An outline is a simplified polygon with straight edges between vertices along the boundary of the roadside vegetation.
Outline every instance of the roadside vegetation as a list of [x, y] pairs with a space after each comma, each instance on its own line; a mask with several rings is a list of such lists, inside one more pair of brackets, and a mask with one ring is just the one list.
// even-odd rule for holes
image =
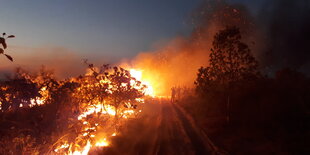
[[247, 45], [241, 41], [242, 39], [238, 28], [234, 27], [229, 27], [218, 32], [214, 37], [213, 46], [211, 50], [209, 64], [208, 66], [201, 67], [198, 71], [195, 83], [196, 89], [189, 93], [182, 93], [183, 89], [179, 87], [182, 96], [177, 102], [183, 107], [193, 116], [196, 121], [219, 147], [232, 154], [305, 154], [310, 152], [309, 148], [310, 128], [310, 81], [309, 77], [302, 73], [290, 68], [284, 68], [278, 71], [272, 76], [265, 75], [259, 71], [259, 65], [253, 56]]

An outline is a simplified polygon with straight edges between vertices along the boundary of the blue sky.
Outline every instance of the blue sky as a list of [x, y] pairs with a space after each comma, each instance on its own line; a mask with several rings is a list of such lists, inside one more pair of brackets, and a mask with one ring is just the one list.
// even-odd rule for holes
[[152, 43], [161, 40], [170, 38], [180, 33], [188, 32], [188, 23], [185, 24], [190, 12], [198, 5], [199, 0], [188, 1], [186, 0], [169, 0], [169, 2], [162, 0], [151, 1], [145, 0], [95, 0], [91, 1], [81, 0], [71, 0], [66, 1], [60, 0], [6, 0], [1, 2], [0, 11], [0, 25], [1, 31], [14, 34], [18, 37], [10, 42], [15, 45], [32, 47], [49, 46], [65, 47], [78, 52], [96, 52], [101, 51], [104, 53], [118, 57], [124, 57], [133, 55], [137, 52], [148, 50]]
[[[18, 46], [37, 47], [45, 46], [54, 47], [63, 47], [78, 52], [87, 53], [97, 52], [118, 58], [132, 56], [141, 51], [149, 50], [153, 44], [174, 37], [175, 35], [187, 33], [190, 29], [190, 25], [188, 21], [191, 11], [197, 7], [201, 1], [199, 0], [86, 0], [15, 0], [2, 0], [0, 7], [0, 25], [1, 31], [14, 34], [18, 37], [11, 43]], [[236, 1], [243, 1], [248, 4], [250, 1], [240, 0], [233, 0]]]

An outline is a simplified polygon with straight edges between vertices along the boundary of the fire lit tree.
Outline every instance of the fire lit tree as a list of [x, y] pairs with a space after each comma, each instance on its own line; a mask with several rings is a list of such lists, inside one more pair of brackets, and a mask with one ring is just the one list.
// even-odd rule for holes
[[111, 94], [108, 96], [108, 100], [110, 104], [114, 107], [115, 107], [115, 112], [116, 120], [120, 117], [122, 117], [122, 115], [125, 109], [131, 108], [132, 109], [136, 109], [137, 105], [137, 99], [142, 97], [144, 95], [143, 93], [146, 86], [141, 84], [141, 82], [136, 80], [135, 78], [131, 77], [130, 72], [122, 68], [117, 67], [113, 67], [113, 70], [111, 74], [108, 74], [108, 79], [111, 81], [109, 91], [107, 91]]
[[41, 105], [47, 103], [51, 103], [52, 97], [51, 95], [57, 91], [59, 83], [53, 78], [53, 73], [46, 70], [43, 67], [38, 74], [31, 74], [20, 68], [17, 68], [14, 76], [4, 81], [0, 81], [0, 101], [1, 105], [0, 106], [2, 111], [13, 110], [24, 107], [31, 107], [37, 105]]
[[80, 86], [74, 94], [79, 104], [86, 106], [95, 106], [99, 104], [103, 105], [103, 110], [108, 111], [107, 107], [113, 107], [114, 114], [116, 119], [123, 116], [122, 115], [126, 109], [134, 109], [137, 107], [138, 99], [143, 97], [146, 86], [136, 79], [130, 75], [130, 72], [120, 67], [113, 67], [113, 68], [108, 65], [104, 65], [99, 68], [95, 68], [93, 64], [89, 64], [85, 62], [88, 66], [90, 73], [85, 76], [78, 78]]
[[252, 55], [248, 45], [247, 45], [241, 41], [241, 36], [239, 28], [235, 27], [228, 27], [225, 29], [220, 31], [214, 36], [213, 47], [210, 54], [209, 67], [201, 67], [198, 72], [196, 81], [195, 82], [197, 90], [202, 93], [211, 89], [222, 86], [226, 90], [227, 96], [227, 120], [229, 123], [230, 115], [230, 95], [235, 83], [239, 81], [248, 80], [255, 78], [259, 75], [258, 68], [258, 63]]
[[72, 80], [79, 84], [72, 95], [74, 103], [72, 107], [73, 115], [72, 119], [67, 119], [70, 121], [67, 132], [55, 142], [55, 147], [54, 151], [58, 153], [84, 151], [92, 145], [99, 146], [107, 146], [108, 144], [107, 138], [111, 136], [115, 136], [116, 133], [123, 120], [131, 116], [134, 116], [137, 104], [143, 102], [144, 90], [147, 87], [131, 76], [130, 72], [120, 67], [111, 67], [108, 65], [104, 65], [98, 68], [86, 61], [85, 62], [88, 66], [89, 72], [85, 75]]
[[17, 77], [4, 82], [1, 82], [0, 87], [1, 85], [0, 93], [1, 111], [15, 110], [19, 108], [20, 106], [29, 107], [31, 103], [31, 99], [33, 99], [41, 96], [39, 92], [39, 89], [36, 84], [23, 77]]

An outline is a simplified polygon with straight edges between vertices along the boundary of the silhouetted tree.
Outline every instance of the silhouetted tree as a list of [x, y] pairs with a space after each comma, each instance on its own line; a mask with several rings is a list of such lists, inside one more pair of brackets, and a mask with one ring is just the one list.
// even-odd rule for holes
[[212, 46], [210, 56], [210, 62], [208, 67], [201, 67], [198, 71], [197, 78], [195, 82], [197, 90], [202, 93], [214, 88], [213, 86], [220, 87], [220, 86], [226, 90], [227, 96], [227, 120], [229, 123], [230, 116], [229, 112], [230, 106], [230, 92], [235, 82], [240, 81], [253, 79], [259, 75], [258, 68], [258, 63], [252, 55], [248, 45], [247, 45], [241, 41], [241, 37], [240, 30], [236, 27], [228, 27], [225, 29], [220, 31], [214, 36], [214, 40]]

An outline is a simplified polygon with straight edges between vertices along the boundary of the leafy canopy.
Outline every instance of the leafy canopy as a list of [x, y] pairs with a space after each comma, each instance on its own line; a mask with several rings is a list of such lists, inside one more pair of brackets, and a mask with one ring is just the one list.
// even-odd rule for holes
[[195, 82], [198, 89], [203, 90], [209, 86], [213, 84], [218, 84], [229, 85], [234, 82], [251, 79], [257, 77], [259, 73], [258, 70], [258, 63], [252, 55], [248, 45], [241, 41], [241, 36], [239, 28], [235, 27], [227, 27], [223, 30], [220, 30], [214, 37], [214, 42], [213, 40], [210, 56], [210, 62], [208, 67], [201, 67], [198, 71], [197, 78]]

